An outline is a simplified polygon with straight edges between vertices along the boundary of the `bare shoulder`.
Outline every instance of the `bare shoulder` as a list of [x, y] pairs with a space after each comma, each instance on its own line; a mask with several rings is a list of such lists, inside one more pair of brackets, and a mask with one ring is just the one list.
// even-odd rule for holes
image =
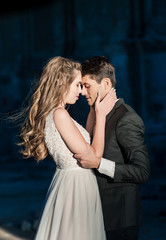
[[71, 118], [69, 114], [66, 109], [60, 108], [59, 109], [55, 109], [53, 113], [54, 122], [56, 125], [60, 125], [65, 122], [71, 121]]
[[60, 108], [56, 109], [55, 109], [53, 113], [54, 118], [60, 118], [61, 119], [65, 117], [70, 117], [70, 116], [66, 109]]

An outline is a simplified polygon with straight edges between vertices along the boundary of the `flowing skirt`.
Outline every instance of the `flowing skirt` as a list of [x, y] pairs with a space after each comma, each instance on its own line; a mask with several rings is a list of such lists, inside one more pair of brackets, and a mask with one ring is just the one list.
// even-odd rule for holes
[[105, 235], [101, 205], [98, 187], [95, 175], [93, 170], [76, 167], [78, 168], [61, 169], [57, 169], [50, 185], [47, 195], [45, 206], [42, 213], [38, 229], [36, 235], [35, 240], [104, 240], [106, 239]]

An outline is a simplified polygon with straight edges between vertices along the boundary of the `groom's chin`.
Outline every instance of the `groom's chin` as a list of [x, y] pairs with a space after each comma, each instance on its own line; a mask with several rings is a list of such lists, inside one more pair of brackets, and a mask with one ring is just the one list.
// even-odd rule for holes
[[89, 103], [90, 108], [91, 107], [95, 107], [95, 102], [91, 103]]

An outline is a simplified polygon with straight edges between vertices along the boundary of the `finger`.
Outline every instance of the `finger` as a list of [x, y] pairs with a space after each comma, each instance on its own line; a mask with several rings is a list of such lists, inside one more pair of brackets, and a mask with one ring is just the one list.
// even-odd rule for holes
[[105, 108], [107, 105], [108, 108], [112, 108], [114, 106], [116, 99], [117, 99], [116, 94], [114, 90], [115, 89], [111, 89], [107, 95], [103, 100], [104, 102], [103, 101]]
[[100, 93], [98, 91], [97, 96], [95, 103], [95, 107], [97, 107], [100, 102]]
[[115, 91], [114, 93], [114, 89], [111, 88], [105, 97], [106, 101], [107, 100], [111, 99], [109, 98], [113, 96], [111, 95], [114, 95]]
[[96, 101], [97, 102], [99, 103], [100, 101], [100, 97], [101, 99], [100, 94], [100, 92], [97, 92], [97, 96]]
[[77, 162], [80, 167], [82, 167], [81, 163], [78, 161]]
[[116, 90], [117, 89], [113, 88], [109, 90], [111, 91], [108, 92], [108, 99], [111, 99], [109, 98], [114, 99], [116, 98]]
[[109, 91], [102, 101], [103, 102], [106, 104], [110, 102], [110, 99], [113, 99], [115, 94], [114, 89], [110, 89]]
[[82, 161], [82, 160], [78, 158], [77, 159], [77, 163], [78, 161], [81, 165]]
[[112, 87], [108, 93], [108, 95], [112, 96], [113, 95], [115, 94], [116, 90], [113, 86], [113, 89]]
[[78, 158], [78, 159], [82, 156], [79, 154], [74, 154], [74, 156], [73, 154], [74, 158]]

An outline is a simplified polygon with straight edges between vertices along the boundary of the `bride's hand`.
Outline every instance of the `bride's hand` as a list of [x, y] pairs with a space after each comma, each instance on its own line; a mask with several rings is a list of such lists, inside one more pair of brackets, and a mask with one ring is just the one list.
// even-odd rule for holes
[[100, 95], [99, 93], [95, 103], [95, 108], [96, 114], [102, 115], [106, 117], [109, 112], [111, 111], [114, 106], [117, 99], [116, 92], [114, 88], [111, 88], [109, 92], [107, 94], [103, 99], [104, 100], [100, 101]]

